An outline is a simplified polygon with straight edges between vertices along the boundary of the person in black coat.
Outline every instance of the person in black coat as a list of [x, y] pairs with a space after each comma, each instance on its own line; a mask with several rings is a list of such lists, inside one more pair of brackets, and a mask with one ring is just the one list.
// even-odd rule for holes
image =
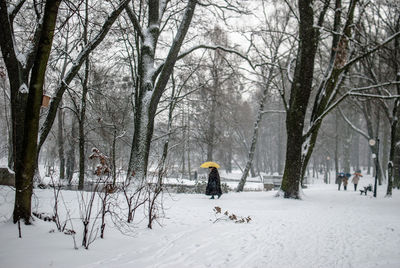
[[221, 186], [220, 181], [220, 177], [217, 168], [213, 167], [209, 167], [210, 171], [208, 179], [208, 181], [206, 189], [206, 195], [211, 195], [211, 198], [209, 199], [214, 199], [214, 195], [217, 195], [219, 199], [222, 194]]

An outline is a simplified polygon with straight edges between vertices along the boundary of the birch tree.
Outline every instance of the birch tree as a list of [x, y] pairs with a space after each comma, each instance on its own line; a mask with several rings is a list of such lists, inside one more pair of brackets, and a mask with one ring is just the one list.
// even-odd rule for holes
[[[287, 14], [283, 18], [283, 22], [279, 21], [272, 22], [273, 16], [278, 14], [274, 14], [269, 17], [265, 16], [265, 24], [268, 28], [260, 30], [260, 38], [263, 42], [261, 44], [267, 47], [263, 52], [257, 49], [257, 56], [261, 58], [262, 65], [268, 65], [263, 67], [261, 72], [262, 86], [263, 89], [260, 97], [259, 106], [254, 124], [252, 138], [250, 147], [248, 151], [248, 159], [240, 181], [237, 187], [237, 192], [243, 191], [246, 180], [251, 167], [256, 149], [258, 134], [262, 118], [265, 112], [264, 109], [268, 94], [271, 90], [272, 81], [278, 73], [275, 67], [280, 57], [282, 57], [280, 49], [283, 44], [283, 41], [286, 37], [285, 33], [289, 23], [290, 16]], [[265, 31], [269, 33], [267, 38]], [[253, 44], [253, 46], [257, 46], [259, 44]], [[264, 10], [267, 7], [263, 6]], [[266, 49], [269, 52], [264, 52]]]

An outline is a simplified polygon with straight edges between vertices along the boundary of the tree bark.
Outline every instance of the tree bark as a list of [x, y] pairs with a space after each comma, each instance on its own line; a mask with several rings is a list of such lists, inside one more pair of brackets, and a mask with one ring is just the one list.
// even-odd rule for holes
[[57, 1], [47, 0], [45, 6], [44, 11], [42, 28], [38, 45], [38, 50], [34, 62], [30, 78], [28, 98], [25, 110], [25, 122], [24, 120], [25, 129], [22, 142], [24, 150], [22, 152], [18, 152], [15, 178], [16, 184], [16, 191], [13, 219], [14, 223], [24, 219], [25, 224], [30, 224], [31, 214], [31, 199], [33, 187], [33, 179], [36, 166], [37, 152], [37, 144], [39, 125], [39, 115], [42, 102], [43, 91], [43, 87], [47, 65], [51, 49], [59, 6], [61, 0]]
[[216, 77], [214, 77], [214, 85], [212, 90], [211, 103], [211, 108], [209, 116], [209, 121], [208, 119], [209, 125], [207, 131], [207, 161], [212, 161], [213, 159], [215, 130], [216, 126], [215, 125], [215, 116], [216, 107], [217, 103], [216, 98], [218, 87], [219, 86], [215, 84], [218, 83], [215, 81]]
[[289, 104], [289, 108], [287, 112], [286, 122], [287, 136], [287, 145], [285, 166], [281, 188], [285, 198], [290, 198], [299, 199], [299, 186], [302, 174], [302, 157], [303, 133], [305, 116], [312, 87], [312, 83], [314, 68], [314, 61], [318, 42], [314, 26], [314, 21], [313, 0], [298, 0], [300, 20], [299, 25], [299, 44], [297, 54], [297, 59], [293, 82], [291, 86], [291, 90]]
[[64, 129], [63, 124], [64, 126], [63, 119], [63, 112], [61, 108], [59, 108], [58, 111], [58, 130], [57, 141], [58, 145], [59, 165], [59, 175], [61, 180], [63, 180], [65, 177], [65, 164], [64, 145]]
[[150, 148], [154, 125], [154, 121], [158, 104], [168, 82], [170, 76], [172, 72], [180, 50], [192, 19], [197, 0], [189, 0], [181, 23], [169, 52], [160, 72], [156, 74], [154, 69], [155, 51], [156, 46], [159, 35], [160, 20], [159, 13], [159, 4], [157, 0], [153, 0], [149, 2], [149, 12], [148, 35], [141, 38], [141, 50], [139, 64], [139, 83], [135, 100], [134, 132], [133, 137], [131, 153], [128, 170], [128, 178], [134, 177], [139, 180], [143, 180], [147, 174], [147, 170]]
[[69, 139], [69, 148], [67, 152], [66, 172], [66, 178], [69, 184], [73, 183], [72, 182], [73, 176], [75, 169], [75, 137], [77, 133], [76, 132], [76, 119], [74, 114], [72, 120], [71, 133]]
[[[78, 190], [82, 190], [84, 186], [85, 174], [85, 136], [84, 129], [85, 131], [86, 113], [86, 101], [88, 89], [89, 69], [89, 54], [85, 61], [85, 65], [84, 76], [82, 84], [82, 93], [79, 120], [79, 175]], [[88, 0], [85, 0], [85, 20], [83, 32], [83, 41], [85, 46], [89, 45], [88, 44], [88, 32], [87, 34], [88, 28]]]

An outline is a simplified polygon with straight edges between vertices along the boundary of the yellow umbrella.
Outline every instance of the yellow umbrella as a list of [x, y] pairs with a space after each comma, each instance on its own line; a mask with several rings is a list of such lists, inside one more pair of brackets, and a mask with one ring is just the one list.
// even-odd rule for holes
[[210, 161], [206, 162], [205, 162], [199, 167], [203, 168], [207, 168], [212, 167], [220, 168], [220, 165], [214, 162]]

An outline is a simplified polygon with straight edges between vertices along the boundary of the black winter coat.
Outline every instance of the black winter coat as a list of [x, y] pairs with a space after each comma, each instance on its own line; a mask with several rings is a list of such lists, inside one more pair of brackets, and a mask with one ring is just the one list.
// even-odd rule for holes
[[212, 170], [209, 175], [208, 179], [208, 183], [206, 189], [206, 195], [222, 195], [222, 193], [220, 181], [220, 177], [217, 169], [216, 168], [212, 168]]

